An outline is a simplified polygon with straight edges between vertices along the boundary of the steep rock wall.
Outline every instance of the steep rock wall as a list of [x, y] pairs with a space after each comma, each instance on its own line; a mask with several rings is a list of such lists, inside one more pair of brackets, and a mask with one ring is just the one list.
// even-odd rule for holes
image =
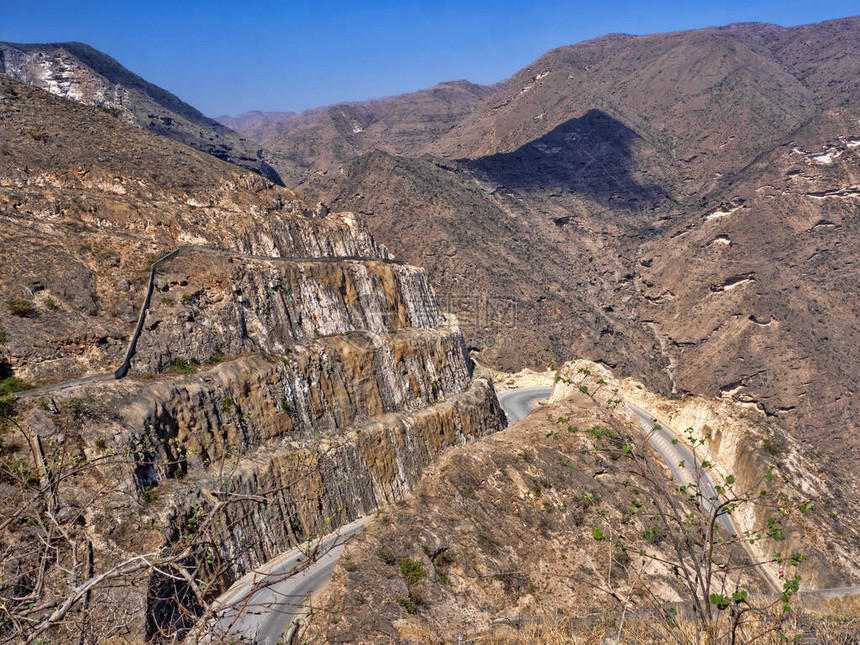
[[[401, 499], [413, 489], [425, 468], [435, 462], [442, 450], [499, 429], [499, 410], [488, 384], [482, 380], [453, 399], [409, 414], [390, 414], [359, 425], [320, 442], [289, 442], [276, 449], [257, 451], [238, 461], [228, 489], [234, 494], [248, 496], [249, 501], [229, 506], [219, 527], [219, 549], [222, 560], [229, 563], [228, 575], [231, 582], [250, 570], [298, 544], [308, 535], [323, 535], [384, 505]], [[197, 479], [171, 492], [179, 516], [191, 513], [190, 504], [207, 490], [216, 487], [216, 482]], [[266, 497], [266, 504], [251, 500], [251, 495]]]
[[406, 328], [432, 329], [444, 322], [423, 273], [415, 268], [381, 261], [280, 262], [218, 256], [210, 257], [192, 252], [188, 256], [172, 260], [156, 277], [156, 290], [146, 322], [147, 334], [142, 335], [133, 369], [140, 373], [163, 371], [178, 358], [203, 360], [217, 354], [232, 355], [261, 351], [274, 354], [282, 354], [317, 337], [351, 333], [360, 330], [375, 334], [384, 334]]
[[[217, 558], [220, 582], [207, 593], [215, 593], [251, 569], [300, 543], [305, 536], [323, 534], [405, 496], [444, 449], [503, 428], [504, 418], [489, 380], [477, 379], [456, 321], [441, 313], [423, 272], [394, 261], [364, 237], [364, 230], [349, 215], [316, 217], [300, 214], [269, 239], [259, 230], [237, 246], [256, 251], [262, 246], [275, 255], [201, 247], [187, 248], [158, 267], [129, 379], [88, 384], [50, 394], [51, 404], [32, 409], [30, 424], [36, 433], [52, 441], [64, 432], [49, 410], [78, 409], [88, 401], [104, 401], [79, 417], [82, 454], [96, 462], [105, 451], [128, 456], [110, 475], [116, 482], [109, 513], [89, 513], [94, 533], [107, 554], [124, 547], [139, 530], [167, 546], [189, 538], [202, 512], [229, 498], [200, 558]], [[193, 590], [171, 577], [155, 572], [147, 583], [147, 601], [131, 596], [122, 600], [136, 616], [146, 606], [148, 638], [186, 631], [199, 607]], [[123, 499], [150, 499], [136, 515]], [[329, 227], [345, 238], [328, 243], [324, 233]]]
[[453, 398], [469, 388], [473, 380], [460, 333], [452, 330], [402, 331], [383, 342], [361, 335], [323, 338], [278, 360], [256, 355], [235, 359], [206, 370], [203, 374], [180, 378], [167, 378], [150, 385], [130, 381], [108, 404], [121, 414], [123, 431], [110, 427], [100, 430], [106, 441], [118, 442], [117, 448], [140, 446], [150, 456], [148, 474], [139, 478], [138, 487], [150, 486], [172, 476], [178, 464], [178, 454], [168, 446], [178, 442], [185, 446], [184, 470], [205, 466], [203, 462], [223, 459], [236, 447], [246, 453], [275, 438], [303, 439], [321, 432], [335, 432], [387, 413], [418, 410]]

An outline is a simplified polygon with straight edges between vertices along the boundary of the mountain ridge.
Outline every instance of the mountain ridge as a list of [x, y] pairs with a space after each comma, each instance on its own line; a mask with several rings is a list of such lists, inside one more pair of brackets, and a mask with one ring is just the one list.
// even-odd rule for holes
[[24, 44], [1, 42], [0, 47], [0, 72], [66, 98], [111, 111], [124, 120], [152, 132], [180, 142], [229, 162], [251, 170], [278, 184], [283, 184], [280, 175], [264, 158], [263, 150], [180, 99], [173, 94], [149, 82], [126, 68], [114, 58], [86, 44], [77, 42], [38, 44]]
[[[853, 393], [860, 387], [851, 376], [857, 327], [853, 285], [860, 277], [849, 259], [859, 239], [857, 145], [860, 129], [860, 17], [788, 28], [753, 24], [643, 36], [603, 38], [555, 49], [515, 74], [417, 157], [403, 162], [362, 155], [337, 173], [317, 174], [300, 187], [303, 193], [364, 213], [371, 230], [401, 257], [421, 261], [441, 292], [465, 297], [451, 300], [479, 356], [491, 366], [513, 370], [545, 361], [548, 346], [556, 363], [578, 356], [599, 360], [665, 394], [727, 395], [759, 406], [804, 440], [815, 442], [826, 435], [828, 450], [856, 444]], [[492, 299], [514, 294], [522, 328], [501, 324], [475, 324], [471, 306], [486, 294]], [[421, 240], [443, 240], [437, 253], [423, 247]], [[473, 283], [464, 282], [457, 266], [470, 269]], [[435, 185], [454, 192], [440, 200]], [[535, 264], [541, 275], [525, 278]]]

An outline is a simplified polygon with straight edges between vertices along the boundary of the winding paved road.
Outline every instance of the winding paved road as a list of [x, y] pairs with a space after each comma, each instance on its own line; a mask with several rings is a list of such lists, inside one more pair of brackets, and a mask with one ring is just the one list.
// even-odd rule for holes
[[552, 387], [529, 387], [505, 391], [498, 394], [498, 398], [501, 405], [508, 418], [509, 425], [520, 421], [526, 417], [532, 411], [539, 400], [548, 399], [552, 392]]
[[[299, 571], [306, 557], [302, 550], [296, 549], [281, 555], [240, 579], [216, 601], [216, 607], [220, 607], [215, 631], [261, 645], [276, 645], [291, 624], [305, 615], [308, 607], [307, 599], [327, 583], [348, 538], [361, 530], [368, 518], [363, 518], [322, 539], [320, 550], [323, 554], [318, 560]], [[540, 399], [549, 398], [552, 387], [534, 387], [504, 392], [499, 395], [499, 400], [510, 422], [514, 423], [526, 417]]]
[[307, 614], [309, 597], [327, 583], [347, 540], [361, 530], [369, 518], [365, 517], [343, 527], [337, 532], [322, 539], [319, 546], [320, 557], [301, 571], [307, 557], [301, 549], [295, 549], [281, 555], [238, 580], [229, 590], [216, 600], [215, 607], [221, 607], [215, 627], [216, 633], [259, 645], [276, 645], [293, 622]]
[[[629, 403], [624, 404], [635, 415], [654, 449], [666, 463], [679, 485], [695, 484], [702, 495], [702, 502], [707, 511], [712, 511], [719, 497], [712, 479], [707, 471], [701, 468], [692, 451], [686, 443], [677, 437], [647, 412]], [[740, 531], [734, 524], [730, 516], [724, 514], [717, 518], [718, 524], [731, 535], [742, 535]]]
[[[713, 508], [712, 500], [719, 499], [714, 484], [707, 471], [688, 465], [695, 463], [692, 451], [680, 438], [675, 436], [664, 424], [644, 410], [626, 402], [626, 407], [637, 417], [644, 432], [651, 432], [656, 421], [661, 426], [649, 437], [652, 446], [666, 463], [676, 480], [684, 484], [692, 483], [699, 477], [698, 485], [703, 495], [706, 507]], [[849, 586], [815, 589], [801, 589], [798, 594], [802, 602], [818, 601], [823, 602], [842, 599], [860, 595], [860, 586], [853, 585]], [[783, 584], [774, 571], [765, 564], [757, 567], [777, 595], [782, 592]], [[742, 535], [729, 515], [722, 515], [718, 520], [721, 527], [733, 535]], [[676, 465], [683, 459], [685, 468], [680, 468]], [[754, 560], [761, 556], [751, 553]], [[746, 547], [743, 539], [740, 543]], [[672, 443], [677, 438], [677, 443]]]
[[[702, 502], [706, 509], [712, 511], [720, 497], [708, 472], [700, 466], [689, 446], [680, 438], [675, 436], [664, 424], [644, 410], [632, 404], [625, 402], [626, 408], [636, 416], [644, 433], [649, 437], [649, 442], [664, 461], [677, 482], [681, 485], [695, 484], [702, 495]], [[774, 572], [766, 565], [762, 565], [757, 568], [774, 592], [781, 593], [782, 583]], [[717, 518], [718, 526], [733, 536], [743, 536], [742, 532], [735, 524], [731, 516], [724, 513]], [[759, 554], [750, 551], [744, 540], [740, 541], [754, 561], [760, 558]]]

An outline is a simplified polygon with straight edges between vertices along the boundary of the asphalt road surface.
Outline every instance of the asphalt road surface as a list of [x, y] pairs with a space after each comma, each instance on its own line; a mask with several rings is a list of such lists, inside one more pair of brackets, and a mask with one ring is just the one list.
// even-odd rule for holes
[[[236, 582], [216, 603], [222, 608], [218, 615], [216, 632], [229, 634], [246, 642], [261, 645], [276, 645], [292, 623], [306, 615], [309, 597], [325, 585], [331, 574], [348, 538], [360, 531], [369, 518], [362, 518], [324, 539], [320, 551], [326, 553], [304, 570], [285, 577], [301, 565], [307, 556], [297, 549], [284, 554]], [[691, 483], [697, 479], [704, 497], [718, 498], [713, 482], [707, 472], [695, 467], [696, 462], [691, 450], [679, 440], [673, 444], [675, 436], [664, 427], [653, 432], [650, 438], [651, 444], [668, 466], [678, 482]], [[499, 393], [499, 400], [511, 424], [526, 417], [534, 408], [538, 401], [550, 397], [552, 387], [531, 387]], [[827, 598], [859, 594], [860, 587], [845, 587], [818, 591], [805, 591], [802, 595], [811, 597], [822, 592], [828, 592]], [[645, 411], [628, 403], [627, 408], [635, 414], [644, 432], [652, 432], [654, 418]], [[729, 516], [720, 516], [719, 525], [731, 534], [739, 533]], [[765, 570], [766, 577], [779, 589], [772, 573]], [[678, 465], [683, 459], [684, 467]]]
[[548, 399], [552, 392], [552, 387], [531, 387], [506, 391], [498, 394], [498, 399], [508, 419], [510, 425], [522, 420], [532, 411], [539, 400]]
[[304, 616], [308, 609], [308, 598], [328, 581], [347, 539], [361, 530], [367, 517], [342, 527], [339, 533], [323, 538], [319, 551], [324, 554], [304, 570], [290, 574], [305, 561], [306, 555], [298, 549], [285, 553], [240, 579], [215, 602], [221, 608], [214, 631], [218, 634], [228, 634], [245, 642], [260, 645], [276, 645], [292, 622]]
[[[695, 484], [701, 493], [703, 506], [710, 511], [714, 510], [715, 502], [720, 499], [713, 482], [707, 470], [702, 469], [689, 446], [661, 424], [655, 429], [655, 419], [645, 411], [627, 402], [626, 407], [636, 415], [644, 432], [650, 433], [649, 440], [655, 450], [666, 463], [677, 482], [681, 485]], [[731, 535], [740, 535], [739, 531], [734, 525], [729, 515], [722, 514], [717, 518], [718, 524]]]

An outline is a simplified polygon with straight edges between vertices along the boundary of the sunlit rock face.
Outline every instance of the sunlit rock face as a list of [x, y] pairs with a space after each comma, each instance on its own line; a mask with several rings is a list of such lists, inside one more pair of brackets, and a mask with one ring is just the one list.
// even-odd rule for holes
[[[356, 216], [310, 207], [293, 193], [256, 175], [130, 125], [99, 109], [78, 105], [0, 75], [4, 127], [0, 134], [0, 259], [7, 268], [0, 279], [0, 299], [30, 303], [26, 316], [0, 311], [2, 370], [49, 389], [19, 398], [22, 424], [46, 446], [59, 446], [91, 469], [61, 492], [58, 504], [82, 511], [74, 530], [93, 543], [96, 570], [131, 549], [167, 546], [187, 535], [202, 507], [208, 508], [224, 495], [237, 497], [213, 531], [212, 551], [224, 565], [221, 586], [313, 535], [322, 535], [407, 495], [442, 451], [503, 428], [505, 421], [490, 381], [476, 377], [456, 320], [442, 312], [422, 270], [399, 262], [373, 240]], [[93, 611], [123, 615], [132, 630], [146, 636], [146, 616], [170, 628], [171, 600], [157, 598], [166, 581], [154, 573], [129, 590], [93, 594]], [[126, 354], [141, 318], [140, 332], [125, 379], [111, 376]], [[23, 555], [4, 562], [3, 578], [28, 565]], [[52, 72], [52, 87], [77, 91]], [[12, 537], [24, 545], [29, 538], [24, 530]], [[28, 447], [9, 445], [27, 459]], [[122, 456], [109, 467], [106, 455]], [[33, 58], [26, 69], [42, 69]]]

